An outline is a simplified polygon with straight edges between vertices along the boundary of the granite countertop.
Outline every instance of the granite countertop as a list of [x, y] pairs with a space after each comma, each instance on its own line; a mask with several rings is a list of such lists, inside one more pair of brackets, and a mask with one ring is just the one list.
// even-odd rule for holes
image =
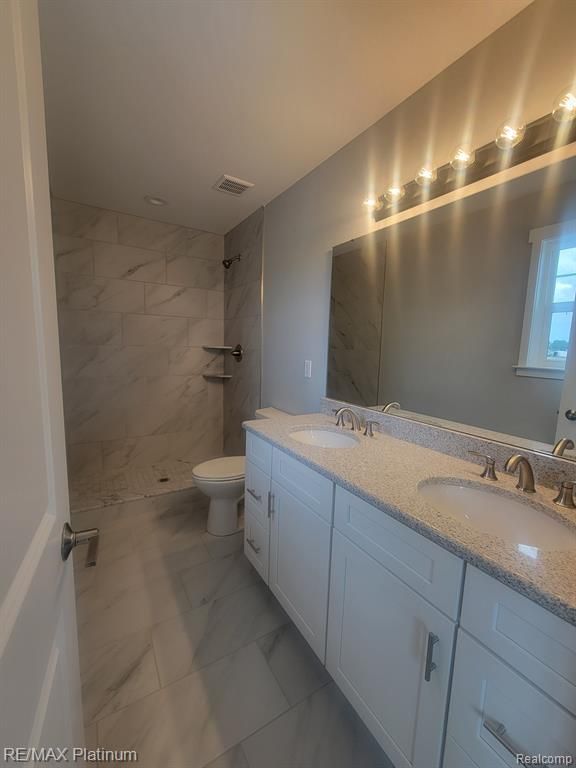
[[518, 546], [479, 531], [431, 506], [419, 492], [419, 486], [426, 481], [438, 478], [487, 489], [496, 493], [506, 494], [537, 508], [576, 531], [576, 511], [564, 510], [552, 504], [556, 491], [538, 485], [536, 493], [529, 496], [515, 489], [517, 478], [498, 472], [499, 481], [495, 483], [479, 478], [484, 463], [467, 461], [379, 433], [373, 438], [359, 436], [359, 444], [350, 448], [330, 449], [301, 444], [289, 436], [296, 427], [315, 426], [334, 428], [334, 420], [322, 414], [308, 414], [280, 419], [265, 419], [244, 422], [244, 428], [276, 446], [394, 518], [534, 601], [566, 621], [576, 625], [576, 552], [527, 548], [529, 554], [518, 550]]

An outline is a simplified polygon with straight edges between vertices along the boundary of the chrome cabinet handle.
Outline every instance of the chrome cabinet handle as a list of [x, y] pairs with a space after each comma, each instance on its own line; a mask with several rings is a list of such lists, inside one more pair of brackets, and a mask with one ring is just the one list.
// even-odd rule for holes
[[524, 754], [526, 753], [508, 739], [505, 726], [499, 722], [486, 717], [482, 723], [484, 729], [485, 729], [516, 759], [518, 754]]
[[256, 501], [261, 502], [262, 500], [262, 496], [257, 494], [254, 489], [246, 488], [247, 491]]
[[63, 561], [67, 560], [72, 550], [78, 545], [88, 543], [88, 548], [85, 567], [92, 567], [96, 565], [98, 553], [99, 535], [99, 529], [95, 528], [78, 531], [74, 531], [67, 521], [63, 526], [61, 540], [61, 556]]
[[275, 495], [270, 492], [268, 492], [268, 515], [269, 519], [273, 515], [274, 511], [274, 496]]
[[567, 419], [571, 421], [576, 421], [576, 410], [568, 409], [565, 413], [566, 420]]
[[424, 678], [427, 683], [431, 680], [431, 674], [437, 667], [436, 663], [433, 660], [434, 647], [439, 641], [439, 637], [429, 631], [428, 635]]
[[256, 546], [255, 547], [254, 539], [248, 538], [246, 540], [248, 544], [255, 553], [257, 554], [259, 553], [261, 548]]

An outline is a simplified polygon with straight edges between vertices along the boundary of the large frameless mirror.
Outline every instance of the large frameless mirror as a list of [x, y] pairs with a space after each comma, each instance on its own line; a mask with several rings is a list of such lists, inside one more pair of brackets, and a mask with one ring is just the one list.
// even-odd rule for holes
[[570, 158], [389, 226], [334, 248], [333, 254], [327, 397], [382, 410], [392, 402], [388, 412], [548, 452], [559, 437], [576, 438], [576, 337], [574, 313], [576, 286], [576, 158]]

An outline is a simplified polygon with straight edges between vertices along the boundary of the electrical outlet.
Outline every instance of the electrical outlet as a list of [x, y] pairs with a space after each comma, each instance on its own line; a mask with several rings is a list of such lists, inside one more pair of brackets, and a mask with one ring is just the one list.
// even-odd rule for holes
[[307, 378], [311, 378], [312, 376], [312, 361], [310, 360], [305, 360], [304, 365], [304, 377]]

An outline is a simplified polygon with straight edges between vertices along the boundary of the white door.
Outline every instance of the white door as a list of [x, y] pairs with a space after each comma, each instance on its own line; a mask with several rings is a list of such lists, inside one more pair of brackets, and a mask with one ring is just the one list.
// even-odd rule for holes
[[[573, 314], [570, 338], [570, 345], [566, 362], [565, 375], [560, 404], [557, 425], [556, 440], [565, 437], [571, 438], [576, 445], [576, 310]], [[576, 457], [575, 451], [571, 451], [566, 454]]]
[[370, 556], [335, 530], [333, 535], [327, 653], [327, 669], [365, 722], [397, 768], [439, 768], [455, 630], [452, 622]]
[[63, 563], [60, 554], [61, 531], [68, 514], [68, 502], [51, 233], [38, 20], [35, 0], [1, 0], [0, 7], [0, 502], [0, 753], [3, 760], [11, 758], [7, 748], [44, 746], [63, 747], [83, 744], [72, 563]]
[[325, 659], [331, 536], [331, 526], [314, 511], [278, 484], [272, 481], [272, 511], [270, 539], [269, 587], [323, 663]]

